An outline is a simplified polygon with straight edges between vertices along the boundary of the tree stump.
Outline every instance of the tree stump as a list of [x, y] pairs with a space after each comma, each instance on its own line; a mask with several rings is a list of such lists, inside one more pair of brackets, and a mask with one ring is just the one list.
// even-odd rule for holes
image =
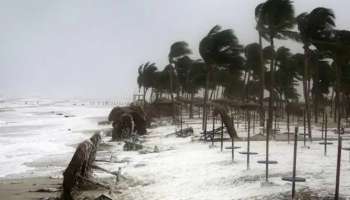
[[97, 149], [101, 141], [101, 137], [99, 133], [95, 133], [89, 140], [86, 140], [79, 144], [69, 164], [63, 174], [63, 191], [61, 199], [66, 200], [74, 200], [71, 193], [74, 187], [78, 187], [83, 181], [82, 178], [88, 178], [92, 171], [92, 163], [95, 161]]

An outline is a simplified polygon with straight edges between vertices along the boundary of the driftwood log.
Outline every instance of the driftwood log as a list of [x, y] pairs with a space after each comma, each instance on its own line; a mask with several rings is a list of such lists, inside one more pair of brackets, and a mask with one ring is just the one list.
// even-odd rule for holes
[[231, 138], [236, 137], [234, 138], [238, 138], [238, 136], [231, 118], [228, 114], [228, 110], [223, 106], [218, 104], [213, 103], [213, 115], [215, 116], [220, 115], [221, 118], [227, 130], [227, 131]]
[[97, 149], [101, 141], [101, 136], [99, 133], [95, 133], [89, 140], [86, 140], [79, 144], [69, 164], [63, 174], [63, 192], [61, 198], [63, 200], [73, 200], [72, 194], [72, 190], [80, 184], [86, 180], [88, 180], [92, 172], [92, 165], [96, 157]]

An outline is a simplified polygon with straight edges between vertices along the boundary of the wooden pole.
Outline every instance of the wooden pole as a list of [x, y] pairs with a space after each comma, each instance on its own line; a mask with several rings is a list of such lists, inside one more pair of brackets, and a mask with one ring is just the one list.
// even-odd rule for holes
[[257, 112], [253, 111], [253, 135], [255, 135], [255, 127], [256, 117], [256, 113]]
[[293, 164], [293, 177], [292, 181], [293, 179], [292, 186], [292, 200], [296, 199], [295, 198], [295, 187], [296, 173], [296, 169], [297, 153], [297, 147], [298, 139], [297, 141], [298, 135], [298, 127], [295, 127], [294, 145]]
[[338, 200], [339, 198], [339, 193], [340, 177], [341, 160], [342, 146], [342, 137], [339, 136], [338, 139], [338, 145], [337, 162], [336, 177], [336, 181], [335, 196], [335, 200]]
[[326, 112], [325, 117], [325, 126], [324, 124], [325, 130], [324, 129], [325, 138], [324, 136], [325, 142], [324, 151], [324, 155], [327, 156], [327, 138], [328, 140], [327, 136], [328, 122], [328, 117]]
[[304, 125], [303, 123], [304, 127], [304, 138], [303, 136], [304, 143], [304, 147], [306, 147], [306, 114], [304, 109], [303, 114], [303, 121]]
[[290, 114], [291, 113], [287, 112], [287, 129], [288, 135], [287, 133], [288, 137], [287, 135], [288, 139], [288, 144], [290, 144]]
[[248, 128], [247, 144], [247, 168], [249, 171], [250, 165], [250, 113], [248, 110], [246, 113]]
[[183, 133], [183, 127], [182, 124], [183, 126], [182, 122], [183, 124], [182, 113], [182, 104], [180, 104], [180, 126], [181, 136]]
[[323, 111], [322, 122], [321, 131], [321, 135], [322, 133], [321, 139], [324, 139], [324, 133], [325, 119], [325, 111]]
[[[231, 150], [232, 158], [232, 162], [234, 162], [234, 137], [231, 137]], [[232, 121], [234, 127], [234, 115], [232, 112]]]
[[269, 133], [270, 133], [268, 129], [266, 132], [266, 157], [265, 170], [266, 174], [265, 177], [265, 181], [268, 182], [269, 174]]
[[212, 146], [214, 146], [214, 138], [215, 134], [214, 136], [215, 128], [215, 118], [213, 115], [212, 124]]
[[221, 153], [223, 150], [223, 138], [224, 128], [223, 121], [221, 118]]

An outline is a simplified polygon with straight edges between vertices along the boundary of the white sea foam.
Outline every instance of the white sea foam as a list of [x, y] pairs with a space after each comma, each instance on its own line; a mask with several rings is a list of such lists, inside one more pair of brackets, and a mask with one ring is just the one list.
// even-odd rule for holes
[[89, 137], [89, 135], [84, 133], [89, 130], [98, 128], [96, 118], [102, 118], [107, 116], [110, 107], [75, 106], [69, 102], [60, 102], [49, 100], [25, 99], [17, 100], [5, 101], [0, 104], [1, 111], [0, 116], [0, 177], [4, 177], [9, 175], [21, 173], [25, 172], [34, 168], [25, 165], [28, 163], [39, 160], [45, 160], [54, 156], [63, 155], [66, 159], [70, 159], [71, 153], [75, 149], [71, 146]]

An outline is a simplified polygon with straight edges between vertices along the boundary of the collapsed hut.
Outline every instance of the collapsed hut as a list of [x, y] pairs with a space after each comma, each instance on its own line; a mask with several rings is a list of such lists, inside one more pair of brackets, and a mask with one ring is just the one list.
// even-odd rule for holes
[[238, 138], [238, 136], [231, 118], [230, 117], [228, 113], [228, 109], [224, 106], [214, 103], [212, 103], [213, 111], [213, 116], [214, 116], [220, 115], [221, 118], [227, 130], [227, 131], [231, 138]]
[[96, 158], [96, 153], [99, 145], [101, 141], [101, 136], [99, 133], [95, 133], [91, 138], [80, 143], [77, 148], [69, 164], [63, 174], [63, 191], [61, 197], [62, 200], [73, 200], [73, 196], [72, 193], [73, 189], [77, 188], [90, 178], [92, 173], [92, 165]]
[[139, 106], [133, 105], [129, 105], [131, 106], [119, 107], [114, 107], [110, 113], [107, 121], [111, 121], [113, 126], [112, 136], [112, 140], [116, 140], [125, 138], [129, 138], [133, 132], [135, 132], [139, 135], [143, 135], [146, 134], [147, 119], [144, 110]]

